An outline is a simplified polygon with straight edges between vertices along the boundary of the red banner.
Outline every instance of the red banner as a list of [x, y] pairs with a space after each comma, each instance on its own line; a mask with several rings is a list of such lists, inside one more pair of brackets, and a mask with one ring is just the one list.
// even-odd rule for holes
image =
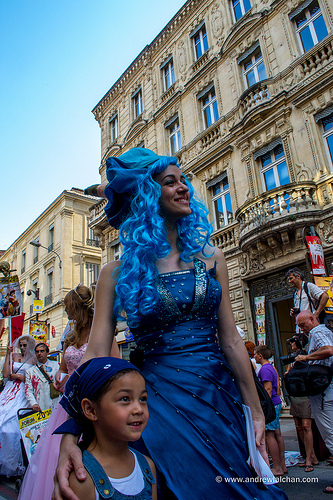
[[16, 339], [22, 335], [24, 322], [25, 314], [24, 312], [22, 315], [13, 317], [11, 318], [12, 338], [12, 342]]
[[325, 266], [324, 255], [320, 238], [317, 236], [305, 236], [310, 255], [313, 275], [321, 275], [325, 276], [326, 274]]

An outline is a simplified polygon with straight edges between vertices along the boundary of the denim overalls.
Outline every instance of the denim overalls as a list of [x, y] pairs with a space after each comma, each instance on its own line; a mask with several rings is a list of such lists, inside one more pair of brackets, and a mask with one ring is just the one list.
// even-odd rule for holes
[[83, 453], [83, 464], [93, 480], [96, 489], [97, 489], [100, 499], [125, 500], [152, 500], [152, 486], [155, 482], [155, 480], [149, 465], [145, 457], [137, 451], [129, 448], [136, 456], [141, 470], [143, 474], [144, 483], [144, 487], [142, 491], [135, 495], [126, 495], [119, 492], [113, 487], [110, 481], [100, 463], [95, 459], [91, 453], [85, 450]]

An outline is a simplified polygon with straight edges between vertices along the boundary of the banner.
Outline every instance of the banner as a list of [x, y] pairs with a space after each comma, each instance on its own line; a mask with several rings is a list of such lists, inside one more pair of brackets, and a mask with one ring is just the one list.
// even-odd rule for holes
[[327, 302], [325, 306], [325, 313], [332, 314], [333, 314], [333, 276], [329, 276], [331, 277], [315, 277], [314, 280], [316, 285], [322, 290], [327, 292], [329, 297]]
[[256, 326], [257, 339], [258, 345], [265, 345], [266, 341], [265, 318], [265, 296], [254, 297], [255, 314]]
[[18, 275], [7, 277], [0, 277], [0, 319], [7, 317], [20, 315], [22, 310], [22, 297], [19, 282]]
[[310, 255], [312, 269], [313, 275], [325, 275], [326, 273], [325, 266], [324, 255], [320, 238], [317, 236], [305, 236]]
[[51, 409], [46, 409], [48, 410], [33, 413], [26, 416], [20, 416], [18, 421], [23, 443], [27, 456], [29, 463], [37, 445], [38, 441], [51, 413]]
[[23, 327], [24, 323], [25, 313], [21, 314], [23, 315], [13, 317], [11, 318], [12, 338], [12, 342], [17, 338], [21, 336], [23, 331]]
[[29, 323], [29, 335], [32, 335], [36, 341], [37, 344], [42, 342], [43, 343], [47, 343], [47, 324], [44, 322], [34, 320], [30, 320]]
[[33, 313], [42, 313], [43, 311], [43, 300], [38, 299], [34, 299], [33, 302]]

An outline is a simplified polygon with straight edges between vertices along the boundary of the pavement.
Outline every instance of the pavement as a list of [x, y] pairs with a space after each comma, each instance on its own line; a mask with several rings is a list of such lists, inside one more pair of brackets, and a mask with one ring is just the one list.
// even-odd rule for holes
[[[310, 473], [305, 473], [304, 469], [297, 465], [288, 467], [288, 475], [283, 476], [279, 482], [279, 486], [287, 495], [290, 500], [326, 500], [330, 497], [322, 491], [325, 487], [333, 483], [333, 465], [328, 465], [326, 461], [321, 461], [319, 465], [314, 467], [314, 471]], [[299, 447], [293, 419], [288, 416], [281, 417], [281, 431], [284, 439], [286, 451], [293, 452], [299, 452]], [[18, 495], [15, 490], [15, 479], [10, 478], [8, 479], [0, 475], [0, 500], [16, 500]], [[33, 499], [22, 499], [25, 500], [35, 500]]]

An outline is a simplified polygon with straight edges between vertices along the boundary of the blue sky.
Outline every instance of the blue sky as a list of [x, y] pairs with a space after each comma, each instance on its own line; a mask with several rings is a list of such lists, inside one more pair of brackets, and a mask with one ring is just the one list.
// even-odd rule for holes
[[0, 91], [0, 158], [1, 192], [0, 249], [7, 249], [14, 241], [63, 190], [78, 187], [82, 188], [99, 181], [98, 169], [100, 160], [100, 129], [91, 112], [93, 108], [144, 47], [149, 44], [185, 2], [185, 0], [168, 0], [164, 2], [157, 0], [126, 1], [110, 0], [0, 0], [0, 56], [1, 64]]

